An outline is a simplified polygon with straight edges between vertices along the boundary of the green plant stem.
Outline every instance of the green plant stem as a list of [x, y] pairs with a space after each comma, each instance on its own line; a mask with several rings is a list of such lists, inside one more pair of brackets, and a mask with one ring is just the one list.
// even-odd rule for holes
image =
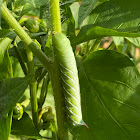
[[38, 117], [38, 109], [37, 94], [37, 84], [35, 79], [35, 75], [34, 74], [35, 74], [34, 70], [33, 55], [31, 51], [30, 49], [29, 51], [28, 47], [26, 50], [28, 62], [28, 74], [30, 75], [32, 74], [34, 75], [32, 80], [30, 84], [30, 99], [31, 103], [32, 113], [33, 122], [36, 128], [39, 129], [39, 127], [38, 122], [39, 124]]
[[58, 140], [68, 140], [68, 130], [66, 126], [66, 122], [67, 122], [66, 118], [65, 105], [64, 96], [63, 94], [61, 82], [59, 68], [58, 70], [59, 65], [56, 60], [55, 58], [54, 63], [54, 65], [53, 70], [50, 75], [50, 77], [52, 85], [54, 96], [55, 105], [56, 113], [57, 122], [58, 130]]
[[[54, 51], [54, 64], [53, 71], [50, 73], [50, 77], [52, 85], [54, 95], [55, 105], [57, 121], [58, 131], [58, 139], [61, 140], [68, 140], [68, 128], [66, 126], [66, 119], [65, 104], [64, 97], [62, 89], [62, 85], [60, 77], [59, 65], [57, 61], [57, 59]], [[50, 13], [51, 23], [52, 31], [53, 33], [57, 32], [61, 32], [61, 26], [60, 13], [59, 4], [59, 0], [50, 0], [49, 7], [50, 5]]]
[[15, 33], [20, 37], [33, 53], [40, 61], [47, 69], [48, 70], [50, 70], [52, 65], [52, 61], [44, 54], [45, 53], [41, 51], [43, 50], [39, 49], [39, 48], [33, 41], [29, 36], [20, 25], [12, 15], [7, 7], [3, 4], [2, 3], [1, 9], [1, 13], [4, 20], [8, 23], [10, 27], [14, 29]]
[[49, 1], [50, 13], [51, 23], [52, 27], [51, 25], [52, 29], [52, 32], [61, 32], [61, 24], [60, 11], [59, 4], [59, 0], [51, 0]]

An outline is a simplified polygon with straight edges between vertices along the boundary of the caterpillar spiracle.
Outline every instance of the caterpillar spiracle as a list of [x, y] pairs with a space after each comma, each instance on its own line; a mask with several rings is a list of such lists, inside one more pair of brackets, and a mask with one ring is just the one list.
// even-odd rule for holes
[[80, 98], [80, 91], [79, 84], [78, 73], [77, 69], [76, 62], [74, 55], [69, 39], [62, 33], [57, 33], [53, 35], [53, 44], [59, 66], [60, 71], [61, 75], [62, 84], [65, 101], [66, 112], [68, 121], [72, 126], [79, 125], [85, 125], [84, 121], [82, 119], [81, 105]]

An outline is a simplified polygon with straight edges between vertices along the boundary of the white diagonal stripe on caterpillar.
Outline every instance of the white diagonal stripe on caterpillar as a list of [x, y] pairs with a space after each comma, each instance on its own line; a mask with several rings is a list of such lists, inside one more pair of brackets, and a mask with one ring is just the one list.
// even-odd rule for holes
[[69, 69], [64, 66], [59, 62], [59, 65], [65, 69], [66, 70], [72, 73], [73, 75], [74, 72], [73, 71]]
[[74, 92], [77, 92], [77, 90], [73, 87], [67, 83], [66, 82], [63, 78], [62, 76], [61, 78], [66, 85], [70, 87], [70, 88], [74, 90]]
[[66, 89], [64, 86], [62, 86], [63, 88], [67, 93], [67, 94], [73, 98], [78, 102], [79, 100], [73, 95], [68, 91]]
[[73, 81], [75, 84], [75, 80], [70, 77], [66, 74], [60, 69], [60, 72], [69, 79]]

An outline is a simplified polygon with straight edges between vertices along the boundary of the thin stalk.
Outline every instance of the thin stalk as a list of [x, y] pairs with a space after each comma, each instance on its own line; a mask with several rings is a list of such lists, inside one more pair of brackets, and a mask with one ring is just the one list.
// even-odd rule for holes
[[115, 47], [114, 43], [112, 41], [111, 43], [107, 49], [109, 50], [113, 50]]
[[[36, 128], [39, 129], [38, 113], [38, 109], [37, 94], [37, 84], [35, 79], [35, 75], [34, 75], [32, 80], [30, 84], [30, 99], [31, 103], [32, 113], [33, 122]], [[27, 48], [26, 50], [28, 62], [28, 72], [29, 76], [31, 74], [35, 74], [34, 69], [33, 54], [34, 53], [30, 52], [32, 51]]]
[[7, 7], [3, 4], [2, 3], [1, 10], [1, 14], [3, 18], [9, 25], [13, 30], [14, 28], [15, 33], [22, 39], [27, 46], [40, 61], [47, 69], [48, 70], [50, 70], [51, 69], [52, 61], [46, 56], [44, 52], [40, 49], [39, 48], [33, 41], [29, 36], [24, 30], [14, 17], [12, 15]]
[[40, 95], [39, 100], [39, 110], [41, 110], [44, 103], [47, 95], [48, 87], [50, 79], [48, 74], [44, 77], [42, 86]]
[[46, 74], [47, 72], [46, 68], [41, 75], [37, 80], [38, 86], [39, 84]]
[[86, 46], [86, 55], [88, 55], [90, 48], [91, 41], [87, 41]]
[[97, 50], [100, 44], [101, 40], [102, 39], [96, 39], [96, 40], [92, 46], [88, 54], [93, 52]]
[[24, 62], [19, 50], [17, 45], [16, 42], [14, 48], [19, 62], [25, 75], [27, 75], [27, 68]]
[[[62, 85], [60, 77], [59, 65], [57, 61], [55, 54], [54, 55], [54, 64], [53, 71], [51, 71], [50, 76], [51, 81], [54, 95], [55, 105], [57, 121], [58, 131], [58, 140], [68, 140], [68, 130], [66, 126], [66, 115], [65, 108], [64, 97], [62, 89]], [[50, 10], [50, 14], [51, 22], [52, 32], [61, 32], [61, 24], [60, 13], [59, 4], [59, 0], [50, 0], [49, 2]]]

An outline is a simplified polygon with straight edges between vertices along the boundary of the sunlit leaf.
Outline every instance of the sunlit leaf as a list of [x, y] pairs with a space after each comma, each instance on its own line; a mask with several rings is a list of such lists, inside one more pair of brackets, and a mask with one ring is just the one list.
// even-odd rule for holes
[[83, 118], [89, 127], [91, 136], [92, 134], [92, 139], [101, 140], [109, 140], [107, 139], [116, 140], [139, 140], [140, 138], [139, 128], [140, 124], [140, 92], [139, 94], [140, 86], [140, 75], [133, 62], [126, 56], [113, 51], [105, 51], [98, 51], [88, 56], [84, 62], [80, 61], [79, 65], [80, 81], [82, 101], [82, 106]]

